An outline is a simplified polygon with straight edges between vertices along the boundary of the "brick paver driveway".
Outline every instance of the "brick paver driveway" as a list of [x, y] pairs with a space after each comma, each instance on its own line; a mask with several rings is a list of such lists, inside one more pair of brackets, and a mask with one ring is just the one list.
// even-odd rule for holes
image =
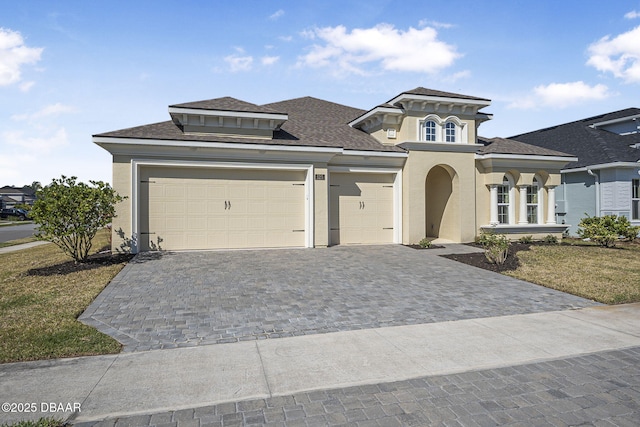
[[300, 249], [143, 254], [137, 257], [119, 274], [82, 315], [79, 319], [120, 340], [128, 351], [168, 348], [360, 329], [579, 308], [597, 304], [591, 301], [469, 266], [437, 256], [436, 250], [417, 250], [397, 245], [380, 246], [340, 246], [324, 249]]

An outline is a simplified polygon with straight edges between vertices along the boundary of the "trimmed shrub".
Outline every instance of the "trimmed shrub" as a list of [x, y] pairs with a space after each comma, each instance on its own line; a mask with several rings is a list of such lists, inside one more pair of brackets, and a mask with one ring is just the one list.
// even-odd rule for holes
[[623, 216], [612, 215], [608, 215], [600, 217], [590, 217], [588, 215], [580, 221], [579, 225], [578, 234], [581, 238], [588, 239], [602, 246], [609, 247], [614, 247], [618, 239], [622, 237], [628, 240], [634, 240], [640, 231], [640, 227], [632, 226], [627, 218]]
[[548, 235], [544, 237], [543, 242], [549, 244], [558, 244], [558, 240], [557, 237], [551, 234], [548, 234]]

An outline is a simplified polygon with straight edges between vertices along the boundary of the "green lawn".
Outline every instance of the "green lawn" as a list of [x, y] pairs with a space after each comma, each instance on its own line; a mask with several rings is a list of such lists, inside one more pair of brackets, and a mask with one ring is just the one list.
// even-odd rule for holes
[[[102, 264], [94, 263], [78, 267], [56, 245], [50, 244], [0, 255], [0, 363], [120, 352], [121, 346], [118, 342], [90, 327], [80, 323], [77, 318], [110, 281], [125, 265], [126, 261]], [[103, 248], [108, 242], [108, 233], [103, 229], [94, 241], [94, 249]]]
[[508, 271], [503, 274], [607, 304], [614, 304], [640, 302], [640, 245], [636, 239], [636, 243], [620, 242], [616, 248], [606, 248], [582, 243], [578, 241], [570, 241], [560, 245], [531, 246], [530, 251], [521, 251], [517, 253], [521, 266], [514, 271]]

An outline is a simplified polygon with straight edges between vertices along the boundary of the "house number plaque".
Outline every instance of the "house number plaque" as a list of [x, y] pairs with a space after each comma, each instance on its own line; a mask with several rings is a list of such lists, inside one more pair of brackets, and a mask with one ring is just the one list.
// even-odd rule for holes
[[315, 180], [325, 180], [325, 174], [315, 174]]

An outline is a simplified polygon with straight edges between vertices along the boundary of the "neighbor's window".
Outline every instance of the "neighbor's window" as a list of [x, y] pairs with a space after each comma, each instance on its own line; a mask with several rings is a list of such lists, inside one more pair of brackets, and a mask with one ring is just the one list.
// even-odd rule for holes
[[455, 123], [451, 122], [447, 122], [445, 126], [445, 141], [448, 142], [456, 142], [456, 127]]
[[640, 179], [632, 179], [632, 220], [640, 220]]
[[430, 120], [424, 123], [425, 137], [424, 135], [425, 141], [436, 141], [436, 124], [434, 121]]
[[527, 222], [530, 224], [534, 224], [538, 223], [538, 197], [539, 187], [537, 179], [534, 179], [532, 186], [528, 186], [526, 192], [527, 214]]
[[509, 224], [509, 206], [510, 205], [509, 196], [510, 190], [509, 181], [505, 176], [502, 185], [497, 185], [498, 197], [498, 220], [500, 224]]

